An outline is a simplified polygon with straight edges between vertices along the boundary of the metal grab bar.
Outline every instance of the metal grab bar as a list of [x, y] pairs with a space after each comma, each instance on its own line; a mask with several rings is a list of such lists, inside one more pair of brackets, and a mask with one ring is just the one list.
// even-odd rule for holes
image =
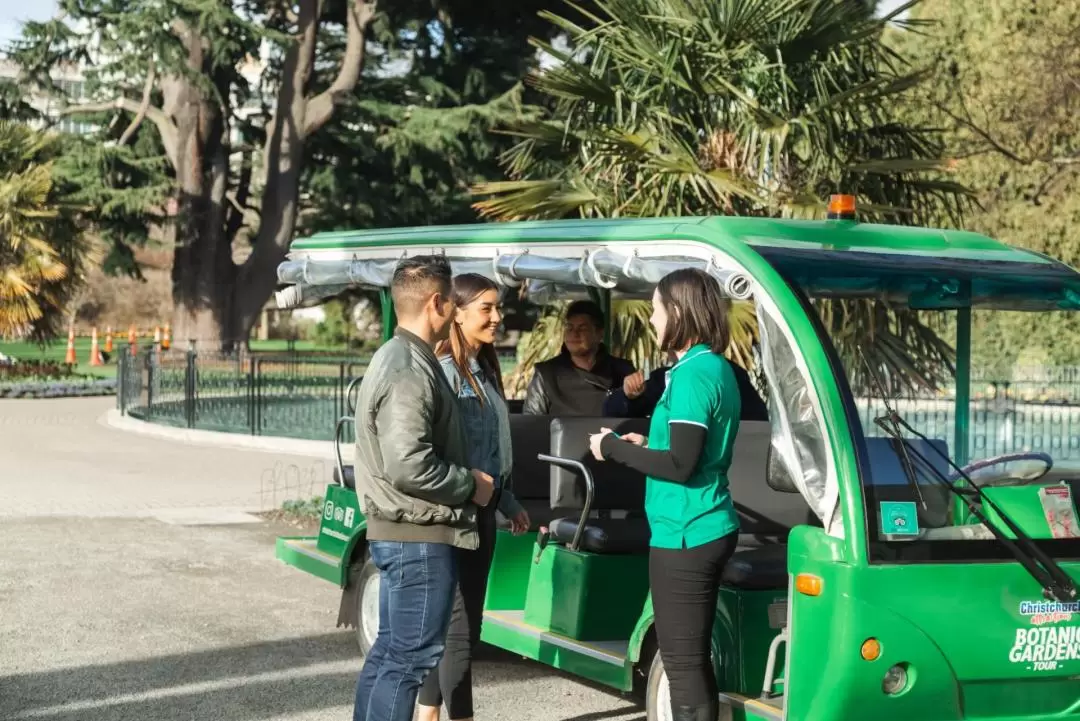
[[345, 423], [354, 423], [355, 419], [350, 416], [341, 416], [335, 425], [334, 449], [335, 453], [336, 466], [338, 473], [338, 484], [344, 487], [345, 474], [344, 469], [344, 465], [341, 450], [340, 437], [341, 429]]
[[569, 547], [572, 550], [577, 551], [583, 534], [594, 497], [595, 485], [591, 472], [581, 461], [544, 454], [538, 454], [538, 460], [579, 471], [585, 480], [586, 488], [586, 498], [581, 517], [573, 539]]
[[347, 415], [355, 416], [356, 409], [353, 394], [354, 388], [363, 380], [363, 376], [359, 376], [351, 381], [347, 387], [345, 393], [345, 403]]

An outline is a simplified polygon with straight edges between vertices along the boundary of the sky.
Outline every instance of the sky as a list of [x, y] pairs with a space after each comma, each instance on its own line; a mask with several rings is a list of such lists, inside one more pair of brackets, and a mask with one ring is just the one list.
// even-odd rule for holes
[[[0, 48], [6, 45], [19, 34], [21, 23], [27, 20], [44, 20], [55, 14], [57, 5], [56, 0], [0, 0]], [[878, 11], [883, 14], [902, 4], [907, 0], [882, 0]]]
[[13, 39], [18, 36], [22, 22], [29, 20], [45, 20], [55, 14], [57, 5], [56, 0], [0, 0], [0, 47], [5, 46]]

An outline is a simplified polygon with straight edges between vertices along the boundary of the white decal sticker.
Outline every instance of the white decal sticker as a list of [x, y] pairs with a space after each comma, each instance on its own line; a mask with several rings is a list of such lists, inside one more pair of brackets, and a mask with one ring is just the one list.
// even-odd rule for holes
[[1009, 660], [1013, 663], [1024, 663], [1029, 670], [1056, 670], [1062, 662], [1080, 660], [1080, 626], [1069, 626], [1065, 627], [1017, 628], [1013, 646], [1009, 653]]

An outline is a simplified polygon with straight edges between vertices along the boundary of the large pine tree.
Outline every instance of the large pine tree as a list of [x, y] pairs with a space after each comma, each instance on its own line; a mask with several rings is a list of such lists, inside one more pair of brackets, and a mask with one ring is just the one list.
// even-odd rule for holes
[[[62, 0], [63, 16], [47, 23], [29, 23], [13, 54], [32, 81], [57, 94], [47, 71], [61, 60], [87, 60], [92, 102], [69, 106], [64, 113], [101, 117], [104, 136], [114, 141], [106, 158], [139, 171], [114, 174], [102, 192], [127, 194], [153, 187], [159, 180], [142, 161], [153, 161], [155, 142], [166, 164], [178, 213], [173, 277], [174, 327], [178, 338], [218, 339], [225, 347], [244, 341], [276, 283], [276, 270], [298, 228], [464, 220], [465, 187], [488, 176], [493, 151], [485, 129], [499, 114], [520, 112], [514, 85], [536, 60], [526, 38], [537, 25], [535, 1], [517, 4], [455, 0], [376, 4], [377, 0], [301, 0], [294, 2], [243, 0], [169, 0], [151, 5], [135, 0]], [[116, 208], [113, 238], [130, 241], [130, 229], [152, 223], [153, 199]], [[240, 71], [246, 61], [263, 57], [268, 67], [254, 83]], [[117, 148], [141, 141], [144, 152], [131, 154]], [[151, 142], [140, 139], [151, 128]]]

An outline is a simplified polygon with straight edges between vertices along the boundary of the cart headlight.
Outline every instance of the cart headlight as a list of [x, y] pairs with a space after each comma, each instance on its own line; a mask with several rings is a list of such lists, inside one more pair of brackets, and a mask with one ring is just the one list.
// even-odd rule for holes
[[905, 663], [893, 665], [885, 674], [882, 684], [882, 692], [888, 695], [895, 695], [900, 693], [908, 688], [909, 680], [908, 665]]

